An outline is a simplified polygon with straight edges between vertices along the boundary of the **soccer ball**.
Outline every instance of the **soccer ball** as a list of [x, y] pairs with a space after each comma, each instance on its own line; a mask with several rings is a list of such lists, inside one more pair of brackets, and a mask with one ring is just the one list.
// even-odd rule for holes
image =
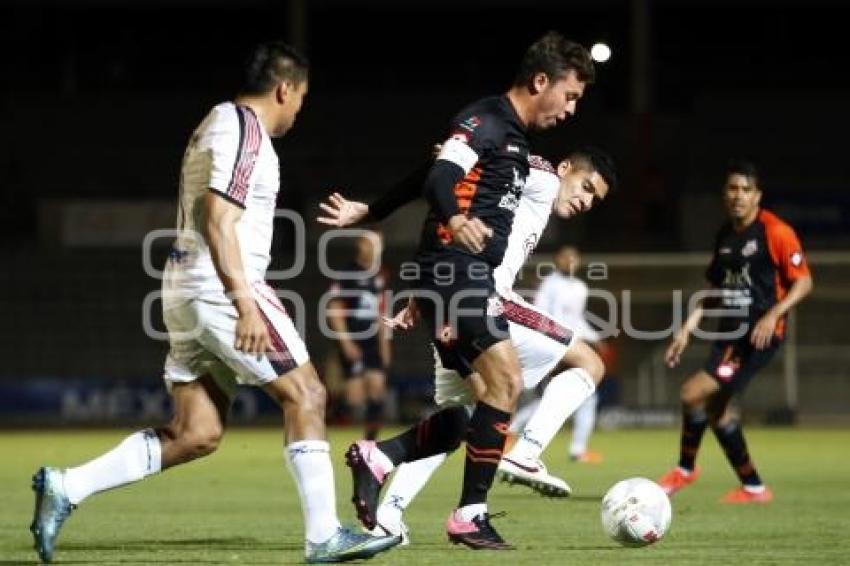
[[609, 489], [602, 500], [601, 517], [603, 528], [608, 535], [623, 546], [640, 547], [655, 543], [663, 537], [669, 528], [672, 517], [671, 505], [667, 496], [658, 484], [646, 478], [637, 477], [620, 481]]

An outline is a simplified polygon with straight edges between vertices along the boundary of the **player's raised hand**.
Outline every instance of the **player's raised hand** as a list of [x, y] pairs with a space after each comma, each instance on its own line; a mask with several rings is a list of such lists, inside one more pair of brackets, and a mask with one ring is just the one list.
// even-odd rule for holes
[[462, 214], [458, 214], [449, 219], [448, 227], [455, 241], [473, 253], [481, 253], [484, 249], [485, 244], [487, 239], [493, 235], [493, 230], [476, 217], [469, 218]]
[[416, 305], [415, 300], [411, 297], [407, 305], [392, 318], [386, 317], [382, 317], [382, 323], [388, 328], [395, 330], [409, 330], [413, 328], [420, 318], [420, 314]]
[[335, 192], [328, 197], [326, 202], [321, 202], [319, 206], [322, 210], [324, 215], [318, 216], [316, 220], [320, 223], [339, 228], [355, 225], [366, 217], [369, 211], [369, 206], [361, 202], [349, 200], [345, 198], [339, 193]]
[[779, 318], [769, 311], [762, 317], [761, 317], [754, 328], [750, 339], [753, 346], [758, 350], [762, 350], [768, 347], [772, 340]]
[[665, 353], [664, 359], [666, 364], [670, 368], [676, 367], [680, 362], [681, 355], [687, 346], [689, 341], [689, 333], [685, 330], [681, 328], [674, 336]]

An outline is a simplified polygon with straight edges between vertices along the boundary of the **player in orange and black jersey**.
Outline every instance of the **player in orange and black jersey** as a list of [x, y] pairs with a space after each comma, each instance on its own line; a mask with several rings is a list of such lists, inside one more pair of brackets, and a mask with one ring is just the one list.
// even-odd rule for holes
[[[692, 375], [682, 386], [683, 418], [679, 465], [658, 481], [669, 495], [697, 480], [699, 473], [695, 461], [704, 431], [710, 425], [742, 484], [723, 498], [726, 503], [770, 502], [773, 494], [762, 482], [749, 455], [740, 424], [727, 408], [731, 397], [742, 391], [755, 374], [771, 360], [783, 341], [786, 314], [812, 290], [812, 279], [799, 239], [792, 228], [770, 211], [760, 208], [761, 191], [755, 167], [751, 163], [740, 162], [729, 165], [724, 192], [724, 200], [730, 219], [718, 232], [712, 260], [706, 272], [708, 282], [717, 291], [711, 299], [723, 312], [709, 358], [703, 369]], [[689, 317], [686, 323], [676, 334], [666, 353], [666, 361], [671, 368], [677, 365], [692, 331], [697, 328], [704, 311], [701, 305]]]
[[[512, 86], [502, 95], [483, 99], [465, 108], [452, 121], [437, 158], [429, 168], [421, 192], [431, 205], [415, 260], [416, 276], [408, 278], [418, 307], [442, 358], [457, 358], [473, 367], [487, 384], [470, 418], [461, 406], [441, 410], [405, 433], [378, 443], [358, 442], [349, 448], [346, 459], [353, 472], [355, 504], [358, 516], [367, 528], [375, 529], [378, 495], [387, 473], [399, 464], [454, 450], [465, 439], [466, 458], [460, 502], [445, 524], [450, 540], [477, 549], [505, 550], [512, 548], [491, 526], [486, 501], [503, 450], [505, 435], [522, 383], [518, 357], [509, 338], [508, 323], [491, 274], [504, 255], [514, 215], [528, 172], [528, 132], [552, 128], [573, 114], [587, 84], [594, 80], [594, 67], [587, 50], [551, 31], [528, 48]], [[448, 326], [454, 334], [446, 336]]]

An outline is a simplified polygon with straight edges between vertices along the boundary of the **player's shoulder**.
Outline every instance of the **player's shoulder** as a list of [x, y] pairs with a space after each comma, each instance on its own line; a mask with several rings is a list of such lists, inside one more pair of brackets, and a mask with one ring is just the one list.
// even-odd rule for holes
[[504, 97], [492, 96], [480, 99], [468, 105], [455, 115], [452, 125], [471, 134], [481, 131], [492, 132], [504, 131], [510, 122], [511, 116], [506, 110]]
[[794, 233], [792, 226], [773, 212], [763, 208], [759, 210], [758, 221], [763, 225], [766, 232], [780, 234]]
[[535, 170], [555, 175], [556, 171], [554, 167], [551, 162], [541, 156], [532, 154], [533, 155], [529, 155], [528, 160], [531, 170]]

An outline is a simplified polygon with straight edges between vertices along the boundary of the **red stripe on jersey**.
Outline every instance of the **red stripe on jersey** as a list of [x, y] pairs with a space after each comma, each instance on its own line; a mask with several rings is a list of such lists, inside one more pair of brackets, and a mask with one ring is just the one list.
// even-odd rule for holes
[[260, 127], [257, 117], [249, 108], [241, 106], [236, 107], [240, 125], [240, 141], [236, 159], [230, 183], [225, 194], [243, 205], [246, 199], [249, 186], [249, 182], [257, 160], [262, 139]]
[[556, 171], [552, 164], [549, 161], [542, 157], [537, 155], [529, 155], [528, 160], [530, 167], [536, 169], [544, 171], [551, 173], [556, 174]]
[[542, 313], [515, 302], [504, 300], [503, 305], [504, 316], [510, 321], [521, 325], [536, 331], [562, 344], [569, 345], [573, 337], [573, 332]]

